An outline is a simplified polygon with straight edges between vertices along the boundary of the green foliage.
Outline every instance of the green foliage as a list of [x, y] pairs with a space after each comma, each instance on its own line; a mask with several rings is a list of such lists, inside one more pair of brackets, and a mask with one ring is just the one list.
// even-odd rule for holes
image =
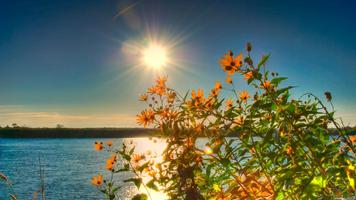
[[[160, 130], [158, 135], [166, 140], [166, 146], [162, 154], [162, 159], [156, 159], [136, 153], [133, 147], [129, 147], [124, 144], [121, 150], [115, 151], [122, 160], [111, 172], [115, 174], [124, 171], [132, 171], [133, 177], [124, 182], [134, 182], [137, 188], [144, 187], [149, 195], [150, 189], [162, 191], [172, 200], [221, 199], [331, 199], [355, 196], [355, 155], [354, 140], [335, 120], [333, 115], [319, 99], [311, 94], [304, 95], [298, 99], [291, 99], [292, 86], [282, 86], [287, 79], [267, 70], [266, 67], [269, 56], [263, 56], [256, 67], [251, 56], [252, 47], [249, 43], [247, 55], [243, 60], [242, 54], [235, 57], [231, 51], [224, 55], [220, 62], [222, 69], [228, 74], [227, 85], [223, 87], [219, 81], [207, 96], [201, 89], [195, 90], [182, 96], [174, 90], [166, 86], [167, 77], [159, 77], [154, 85], [140, 99], [148, 104], [148, 108], [138, 114], [138, 122], [146, 126], [150, 125]], [[250, 87], [249, 92], [237, 90], [234, 83], [236, 74], [243, 76]], [[222, 91], [231, 93], [231, 99], [224, 99], [219, 96]], [[197, 144], [197, 140], [204, 136], [207, 140], [205, 147]], [[334, 125], [336, 131], [331, 134], [328, 124]], [[143, 181], [146, 177], [150, 177], [149, 181]], [[252, 98], [248, 92], [254, 93]], [[327, 101], [331, 101], [330, 93]]]

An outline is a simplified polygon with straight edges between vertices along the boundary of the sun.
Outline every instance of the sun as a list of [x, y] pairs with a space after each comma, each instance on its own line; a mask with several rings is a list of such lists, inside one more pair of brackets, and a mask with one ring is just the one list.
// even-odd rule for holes
[[167, 56], [167, 52], [165, 48], [160, 45], [156, 44], [152, 44], [143, 50], [143, 61], [146, 65], [155, 69], [160, 69], [166, 65], [168, 60]]

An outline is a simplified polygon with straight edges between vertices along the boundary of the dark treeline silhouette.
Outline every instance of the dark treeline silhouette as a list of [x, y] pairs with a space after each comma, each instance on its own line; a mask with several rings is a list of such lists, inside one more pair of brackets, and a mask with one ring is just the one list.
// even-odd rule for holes
[[9, 126], [4, 128], [0, 128], [0, 138], [113, 138], [136, 137], [144, 137], [151, 136], [155, 129], [133, 128], [36, 128], [14, 127], [10, 128]]
[[[147, 137], [154, 136], [156, 129], [138, 128], [57, 128], [39, 128], [17, 127], [8, 127], [0, 127], [0, 138], [119, 138], [142, 137]], [[347, 135], [356, 135], [356, 127], [345, 127]], [[333, 135], [337, 135], [337, 130], [333, 128], [329, 129], [329, 134]], [[233, 132], [234, 133], [227, 134], [232, 137], [236, 136], [240, 133]]]

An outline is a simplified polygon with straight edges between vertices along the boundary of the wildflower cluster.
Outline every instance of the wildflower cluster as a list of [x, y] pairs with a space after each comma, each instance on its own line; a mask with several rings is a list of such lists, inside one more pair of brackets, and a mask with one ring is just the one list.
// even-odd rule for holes
[[[159, 164], [155, 163], [156, 157], [149, 151], [144, 154], [135, 153], [135, 147], [132, 142], [128, 143], [123, 143], [121, 149], [117, 150], [112, 148], [113, 142], [111, 141], [103, 142], [95, 141], [94, 146], [95, 150], [100, 151], [105, 151], [112, 155], [106, 160], [105, 164], [105, 168], [109, 175], [106, 179], [102, 173], [92, 177], [91, 183], [99, 189], [105, 195], [107, 199], [115, 199], [122, 190], [123, 186], [123, 183], [132, 183], [139, 190], [141, 186], [145, 188], [147, 194], [149, 192], [149, 188], [151, 189], [158, 190], [158, 187], [154, 183], [154, 179], [159, 176], [159, 170], [161, 167]], [[129, 178], [122, 180], [116, 180], [115, 177], [119, 174], [123, 174]], [[133, 199], [147, 198], [147, 196], [144, 192], [143, 194], [137, 194]], [[143, 181], [148, 178], [152, 180]]]
[[[158, 77], [156, 84], [139, 98], [149, 106], [137, 116], [138, 123], [144, 126], [157, 128], [159, 136], [165, 139], [167, 144], [162, 154], [162, 160], [158, 162], [147, 161], [139, 163], [143, 158], [132, 150], [128, 154], [126, 150], [117, 151], [124, 160], [110, 160], [115, 164], [123, 164], [136, 175], [133, 180], [139, 188], [141, 184], [148, 188], [160, 189], [171, 199], [197, 200], [204, 199], [220, 200], [245, 199], [301, 199], [326, 198], [331, 199], [355, 196], [355, 154], [354, 139], [333, 119], [334, 111], [330, 112], [320, 99], [311, 94], [304, 95], [298, 99], [293, 99], [290, 93], [292, 86], [281, 87], [281, 83], [287, 79], [267, 70], [266, 66], [269, 56], [264, 56], [256, 65], [251, 56], [252, 44], [247, 44], [245, 58], [241, 52], [235, 56], [231, 50], [220, 59], [220, 66], [226, 74], [226, 86], [218, 81], [206, 96], [203, 89], [197, 89], [182, 95], [167, 86], [167, 77]], [[235, 82], [243, 80], [249, 86], [249, 90], [237, 90]], [[147, 184], [143, 184], [142, 177], [146, 171], [150, 172], [152, 178]], [[221, 91], [230, 92], [230, 98], [221, 95]], [[336, 128], [333, 132], [328, 128], [329, 123]], [[327, 92], [327, 100], [331, 102], [331, 94]], [[114, 166], [110, 171], [117, 172]], [[196, 141], [205, 141], [203, 145]]]

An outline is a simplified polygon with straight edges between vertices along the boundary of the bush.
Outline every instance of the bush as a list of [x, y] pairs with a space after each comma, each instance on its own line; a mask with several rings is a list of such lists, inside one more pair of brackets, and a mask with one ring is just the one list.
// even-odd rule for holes
[[[105, 149], [114, 154], [107, 162], [106, 167], [110, 174], [106, 180], [97, 182], [103, 176], [93, 178], [93, 183], [110, 199], [114, 199], [120, 187], [112, 179], [116, 174], [129, 171], [134, 175], [125, 181], [134, 183], [137, 187], [145, 187], [148, 194], [137, 194], [133, 199], [150, 199], [149, 189], [162, 191], [171, 199], [184, 199], [188, 200], [211, 199], [221, 200], [236, 199], [311, 199], [315, 198], [328, 199], [354, 196], [355, 188], [355, 150], [353, 143], [355, 138], [348, 136], [346, 131], [333, 119], [334, 111], [330, 112], [318, 97], [308, 93], [297, 99], [291, 99], [291, 86], [282, 87], [281, 83], [287, 79], [267, 70], [265, 66], [270, 56], [265, 56], [256, 64], [251, 57], [252, 44], [247, 44], [245, 57], [241, 54], [235, 55], [230, 51], [221, 58], [220, 65], [227, 75], [225, 87], [218, 81], [208, 95], [204, 95], [202, 88], [182, 95], [166, 85], [167, 77], [159, 77], [154, 85], [140, 99], [148, 104], [148, 108], [142, 111], [138, 116], [138, 123], [146, 127], [151, 126], [159, 130], [157, 134], [165, 139], [167, 145], [162, 154], [162, 159], [153, 159], [151, 155], [137, 154], [133, 145], [123, 144], [122, 149], [116, 150], [110, 145], [105, 145], [99, 142], [95, 144], [97, 150]], [[236, 75], [243, 76], [253, 94], [246, 91], [238, 91], [235, 86]], [[205, 148], [195, 144], [199, 137], [205, 137], [207, 141]], [[230, 92], [234, 98], [222, 98], [221, 90]], [[327, 101], [331, 102], [331, 94], [326, 92]], [[337, 131], [330, 132], [329, 125], [335, 127]], [[150, 177], [149, 181], [142, 181]]]

